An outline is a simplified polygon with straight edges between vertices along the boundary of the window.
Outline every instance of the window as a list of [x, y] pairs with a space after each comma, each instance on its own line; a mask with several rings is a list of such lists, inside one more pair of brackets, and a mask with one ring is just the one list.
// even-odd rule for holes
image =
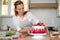
[[[1, 15], [4, 16], [8, 16], [15, 15], [14, 10], [14, 2], [18, 1], [16, 0], [1, 0], [2, 2], [2, 8]], [[29, 0], [20, 0], [23, 1], [24, 5], [24, 10], [27, 11], [29, 10]]]
[[0, 15], [8, 15], [8, 0], [2, 0], [2, 14]]

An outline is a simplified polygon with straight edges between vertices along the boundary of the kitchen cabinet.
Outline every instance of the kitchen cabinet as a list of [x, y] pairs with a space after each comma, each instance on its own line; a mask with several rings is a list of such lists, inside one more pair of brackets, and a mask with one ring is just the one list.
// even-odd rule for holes
[[58, 4], [56, 3], [30, 3], [30, 8], [57, 8], [58, 6]]

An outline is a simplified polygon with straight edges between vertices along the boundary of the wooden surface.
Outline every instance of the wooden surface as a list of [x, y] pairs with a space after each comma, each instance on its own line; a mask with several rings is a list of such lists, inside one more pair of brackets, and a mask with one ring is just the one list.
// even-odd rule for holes
[[18, 40], [50, 40], [50, 38], [49, 37], [39, 38], [33, 38], [30, 36], [29, 36], [25, 38], [21, 38]]
[[29, 37], [24, 38], [20, 38], [20, 40], [29, 40], [27, 39], [32, 40], [60, 40], [60, 39], [56, 37], [54, 38], [44, 37], [46, 38], [40, 38], [36, 39], [38, 38], [33, 38], [29, 36]]
[[58, 6], [58, 4], [56, 3], [30, 3], [30, 8], [57, 8]]
[[52, 38], [49, 40], [60, 40], [60, 38], [54, 37], [56, 38]]
[[51, 32], [59, 32], [57, 31], [48, 31], [52, 33], [48, 33], [46, 37], [45, 35], [45, 38], [40, 39], [42, 38], [36, 39], [37, 38], [32, 38], [32, 36], [29, 36], [24, 38], [20, 38], [20, 40], [29, 40], [27, 39], [32, 40], [60, 40], [60, 38], [56, 36], [57, 37], [52, 37], [49, 35], [53, 33]]
[[[60, 40], [60, 38], [54, 37], [56, 38], [51, 38], [47, 37], [43, 38], [37, 38], [39, 39], [35, 38], [32, 38], [32, 36], [28, 36], [24, 38], [19, 38], [19, 40]], [[4, 39], [9, 38], [10, 39], [12, 37], [3, 37], [3, 39], [6, 38]], [[12, 38], [11, 40], [13, 40]], [[0, 37], [0, 39], [1, 39], [1, 38]]]

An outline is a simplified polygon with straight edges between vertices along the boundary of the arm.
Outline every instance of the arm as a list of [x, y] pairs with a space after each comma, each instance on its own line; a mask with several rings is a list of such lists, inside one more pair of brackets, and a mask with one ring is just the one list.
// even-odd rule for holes
[[26, 32], [26, 29], [22, 29], [20, 30], [17, 31], [20, 32], [23, 33], [21, 32]]
[[39, 19], [37, 19], [31, 12], [27, 12], [29, 13], [27, 14], [29, 19], [30, 19], [30, 21], [33, 25], [39, 23]]
[[13, 21], [13, 23], [15, 27], [14, 27], [17, 31], [21, 29], [19, 26], [19, 22], [18, 18], [14, 16], [12, 19]]
[[18, 32], [26, 32], [26, 29], [21, 29], [19, 21], [20, 21], [17, 17], [13, 17], [13, 23], [15, 27], [13, 28], [16, 28]]

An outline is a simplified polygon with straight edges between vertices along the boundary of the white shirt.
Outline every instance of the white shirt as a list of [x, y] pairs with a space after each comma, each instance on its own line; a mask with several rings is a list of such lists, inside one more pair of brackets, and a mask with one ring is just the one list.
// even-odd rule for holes
[[39, 22], [39, 21], [34, 15], [33, 16], [31, 12], [27, 12], [22, 20], [19, 16], [13, 16], [13, 23], [15, 27], [17, 30], [17, 31], [24, 27], [29, 27], [30, 25], [30, 27], [35, 24]]

